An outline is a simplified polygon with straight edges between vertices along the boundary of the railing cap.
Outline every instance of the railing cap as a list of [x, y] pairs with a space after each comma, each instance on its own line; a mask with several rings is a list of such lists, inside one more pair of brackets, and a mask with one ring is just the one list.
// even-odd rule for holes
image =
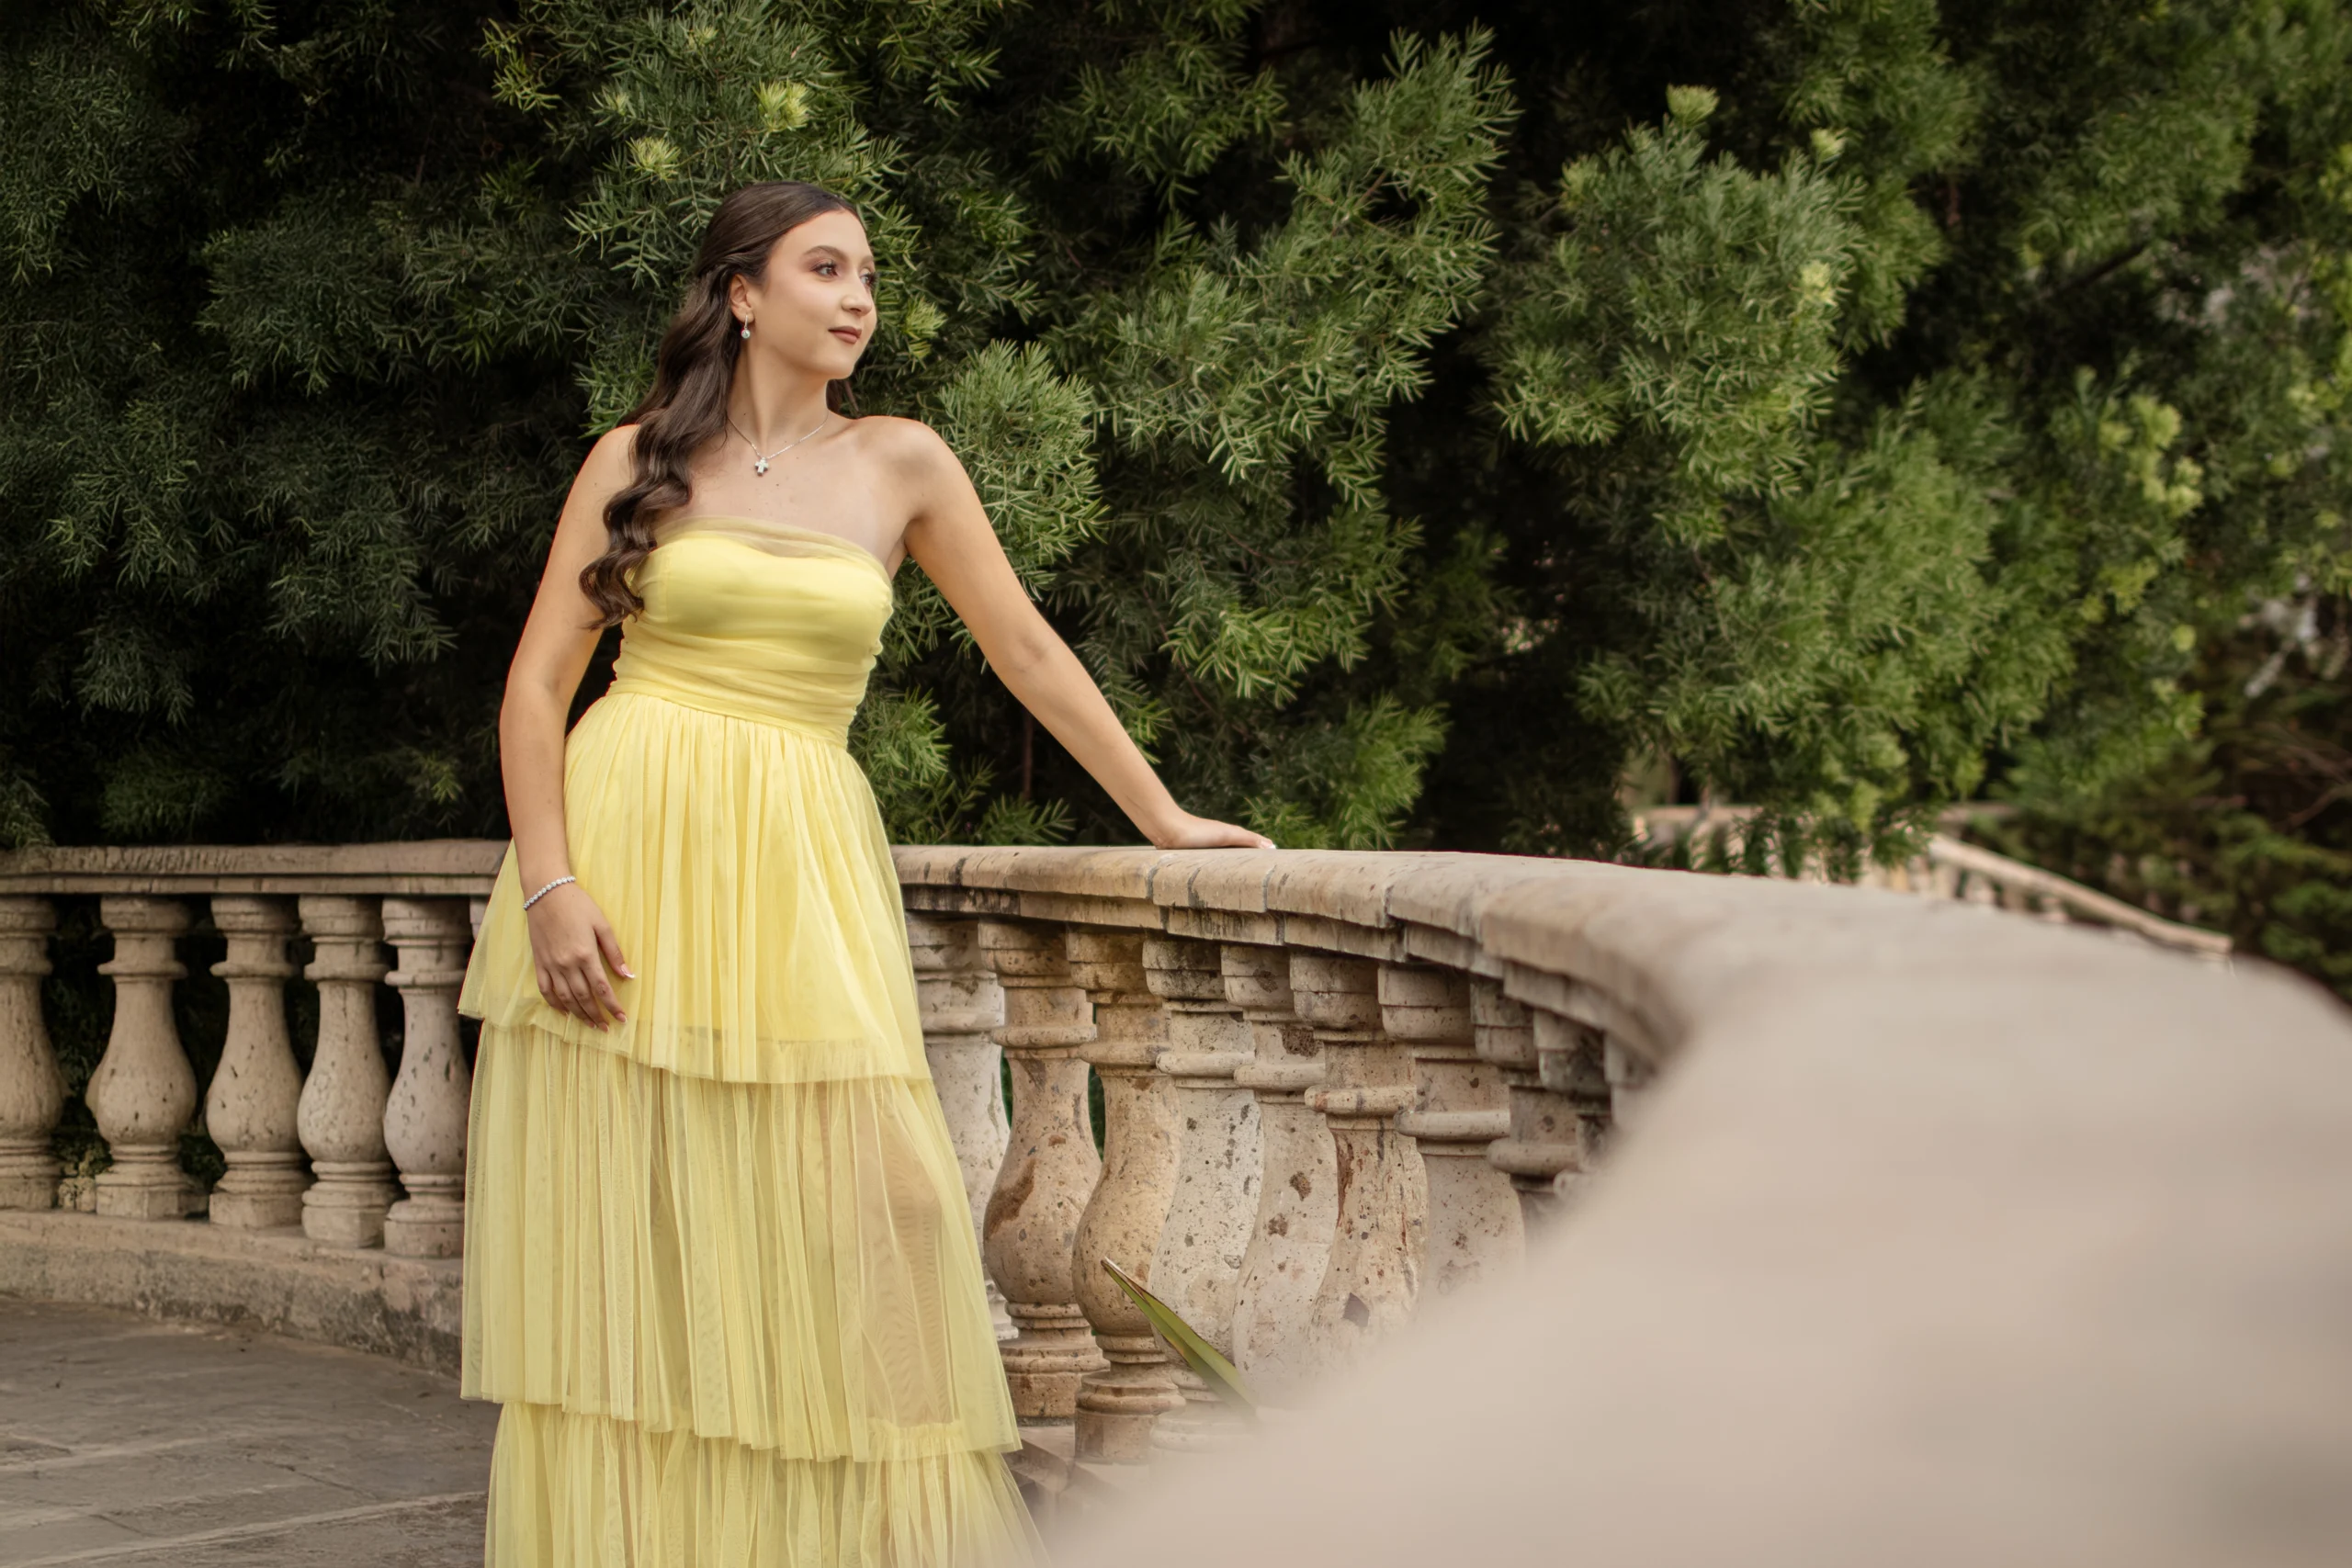
[[0, 894], [97, 894], [173, 896], [220, 894], [296, 895], [305, 893], [392, 894], [426, 897], [480, 896], [489, 892], [507, 850], [504, 840], [435, 840], [358, 844], [54, 846], [0, 852]]

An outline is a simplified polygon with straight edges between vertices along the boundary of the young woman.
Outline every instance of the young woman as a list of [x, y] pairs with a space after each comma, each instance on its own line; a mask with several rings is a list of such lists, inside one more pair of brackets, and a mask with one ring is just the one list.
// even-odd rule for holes
[[[899, 560], [915, 558], [966, 623], [992, 668], [1158, 846], [1264, 846], [1258, 834], [1181, 810], [1012, 573], [958, 459], [921, 423], [841, 414], [839, 393], [875, 331], [874, 262], [855, 212], [813, 186], [775, 182], [735, 192], [715, 214], [645, 403], [592, 449], [572, 487], [510, 673], [499, 729], [513, 845], [490, 903], [460, 1004], [483, 1022], [470, 1122], [463, 1389], [503, 1404], [490, 1491], [489, 1563], [679, 1568], [970, 1563], [1027, 1550], [1030, 1529], [1001, 1455], [1017, 1444], [961, 1182], [922, 1053], [903, 919], [881, 821], [843, 739], [877, 652]], [[618, 623], [624, 634], [613, 685], [566, 737], [564, 718], [602, 628]]]

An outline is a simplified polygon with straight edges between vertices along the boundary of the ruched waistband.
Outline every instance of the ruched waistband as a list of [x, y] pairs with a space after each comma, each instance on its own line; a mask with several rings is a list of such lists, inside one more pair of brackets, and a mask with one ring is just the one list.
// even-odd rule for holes
[[776, 708], [706, 688], [668, 682], [640, 675], [625, 675], [613, 680], [606, 695], [650, 699], [718, 716], [784, 729], [846, 750], [847, 728], [781, 711]]

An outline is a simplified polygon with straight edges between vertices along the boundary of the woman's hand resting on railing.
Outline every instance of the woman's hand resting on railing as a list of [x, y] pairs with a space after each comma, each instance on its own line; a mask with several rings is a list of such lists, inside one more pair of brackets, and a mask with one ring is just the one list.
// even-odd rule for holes
[[557, 1011], [582, 1019], [602, 1031], [612, 1021], [627, 1021], [605, 970], [627, 979], [634, 979], [609, 922], [592, 897], [576, 883], [567, 883], [548, 891], [526, 912], [538, 988], [544, 1001]]
[[1241, 826], [1179, 812], [1171, 818], [1157, 826], [1150, 837], [1155, 847], [1165, 850], [1221, 848], [1226, 847], [1271, 850], [1277, 847], [1271, 839]]

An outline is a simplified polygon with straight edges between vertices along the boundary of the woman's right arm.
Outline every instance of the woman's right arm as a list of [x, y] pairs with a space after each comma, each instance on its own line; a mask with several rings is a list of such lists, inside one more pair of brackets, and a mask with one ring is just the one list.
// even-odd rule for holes
[[[629, 478], [634, 426], [623, 426], [600, 439], [583, 463], [567, 498], [536, 596], [509, 671], [499, 719], [501, 769], [522, 890], [526, 897], [571, 872], [563, 787], [566, 718], [601, 634], [600, 615], [580, 587], [581, 571], [605, 551], [605, 503]], [[540, 993], [550, 1007], [604, 1028], [622, 1016], [605, 968], [632, 978], [609, 924], [587, 890], [571, 882], [541, 897], [526, 915]]]

